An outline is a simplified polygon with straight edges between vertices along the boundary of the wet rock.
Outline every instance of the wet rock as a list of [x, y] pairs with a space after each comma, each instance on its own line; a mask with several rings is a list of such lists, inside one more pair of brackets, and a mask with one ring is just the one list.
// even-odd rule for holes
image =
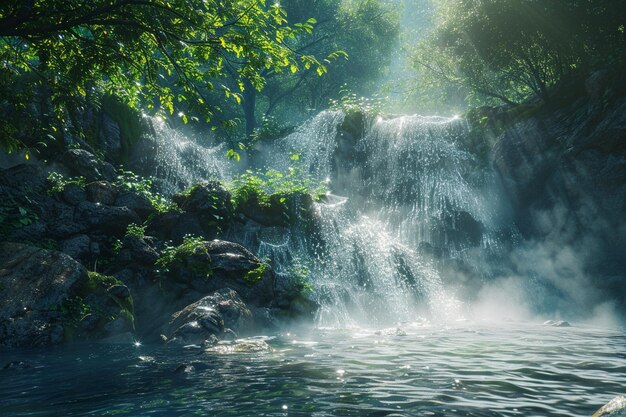
[[70, 149], [61, 156], [61, 160], [65, 166], [69, 169], [70, 173], [75, 176], [83, 176], [89, 181], [103, 180], [112, 181], [116, 181], [117, 173], [113, 166], [107, 162], [101, 161], [88, 151], [81, 149]]
[[266, 352], [270, 352], [274, 349], [264, 340], [256, 339], [243, 339], [228, 343], [222, 342], [207, 349], [210, 352], [222, 354], [245, 354]]
[[626, 396], [621, 395], [616, 397], [597, 411], [592, 417], [600, 417], [604, 416], [617, 417], [626, 417]]
[[189, 212], [197, 213], [202, 216], [205, 220], [219, 222], [227, 221], [230, 217], [233, 210], [230, 192], [224, 188], [221, 183], [214, 181], [206, 181], [193, 186], [188, 194], [178, 194], [173, 197], [173, 201], [183, 210]]
[[132, 223], [140, 223], [140, 220], [136, 213], [126, 207], [113, 207], [105, 206], [99, 203], [83, 202], [78, 205], [76, 209], [76, 216], [77, 220], [93, 229], [97, 229], [110, 234], [120, 234], [125, 232], [128, 225]]
[[123, 192], [118, 195], [114, 202], [114, 205], [120, 207], [126, 207], [131, 210], [138, 214], [141, 218], [145, 218], [155, 211], [150, 200], [147, 196], [142, 194], [129, 192]]
[[81, 187], [76, 184], [68, 184], [65, 188], [61, 193], [61, 197], [63, 201], [72, 206], [78, 205], [78, 204], [87, 200], [87, 194], [85, 190]]
[[114, 185], [107, 181], [97, 181], [89, 183], [85, 186], [85, 190], [87, 194], [89, 201], [106, 205], [113, 205], [115, 202], [118, 193], [117, 189]]
[[82, 234], [73, 237], [62, 242], [60, 246], [61, 251], [65, 253], [73, 258], [78, 259], [88, 255], [91, 251], [91, 241], [88, 235]]
[[[87, 272], [83, 266], [64, 253], [11, 243], [1, 243], [0, 248], [0, 347], [31, 347], [56, 345], [71, 340], [92, 340], [108, 336], [132, 329], [132, 299], [127, 290], [114, 288], [121, 283], [113, 278]], [[115, 294], [105, 291], [112, 288]]]
[[249, 199], [241, 204], [239, 209], [244, 216], [266, 227], [283, 227], [296, 224], [300, 221], [308, 221], [312, 217], [313, 209], [313, 200], [310, 194], [297, 192], [286, 194], [275, 194], [270, 196], [269, 204], [260, 204], [256, 195], [252, 195]]
[[121, 133], [119, 124], [104, 112], [101, 112], [98, 139], [99, 143], [107, 155], [116, 155], [122, 150], [122, 144]]
[[185, 344], [201, 344], [212, 337], [223, 338], [225, 328], [231, 328], [237, 330], [246, 330], [250, 324], [252, 317], [250, 311], [235, 291], [227, 289], [222, 289], [190, 305], [173, 315], [169, 324], [165, 327], [164, 332], [169, 341]]
[[561, 327], [571, 327], [571, 325], [569, 322], [565, 321], [560, 321], [548, 320], [543, 323], [544, 326]]
[[607, 70], [600, 70], [593, 72], [585, 82], [585, 89], [588, 95], [592, 100], [596, 100], [602, 97], [606, 90], [610, 79], [610, 72]]
[[205, 243], [206, 250], [211, 257], [212, 266], [214, 270], [219, 270], [234, 275], [239, 275], [243, 272], [247, 272], [255, 268], [259, 265], [259, 260], [249, 251], [241, 245], [233, 242], [216, 239]]
[[127, 263], [138, 264], [148, 266], [153, 266], [159, 255], [157, 251], [148, 242], [148, 238], [130, 234], [125, 236], [122, 242], [122, 249], [119, 254], [117, 259], [119, 263], [125, 264]]
[[243, 300], [254, 305], [262, 305], [274, 300], [274, 275], [269, 268], [253, 278], [248, 275], [254, 271], [260, 271], [263, 265], [259, 259], [241, 245], [231, 242], [216, 239], [205, 244], [207, 251], [211, 258], [211, 267], [215, 274], [207, 283], [210, 289], [215, 289], [227, 287], [236, 290]]
[[8, 169], [0, 170], [0, 186], [7, 187], [17, 190], [28, 190], [37, 192], [45, 191], [47, 184], [47, 172], [44, 167], [39, 165], [25, 164], [21, 164]]
[[57, 308], [83, 283], [87, 281], [87, 270], [66, 254], [12, 243], [1, 243], [0, 251], [0, 347], [13, 347], [46, 346], [61, 343], [63, 339], [63, 328], [58, 325], [60, 318]]
[[43, 209], [45, 214], [41, 219], [46, 221], [47, 233], [57, 239], [67, 239], [80, 234], [84, 234], [87, 230], [89, 225], [75, 218], [75, 208], [54, 200], [50, 200], [43, 204]]

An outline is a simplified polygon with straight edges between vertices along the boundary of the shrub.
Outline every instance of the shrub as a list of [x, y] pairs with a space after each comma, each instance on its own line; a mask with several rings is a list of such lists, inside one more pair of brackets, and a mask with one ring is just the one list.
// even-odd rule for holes
[[67, 177], [57, 172], [50, 172], [47, 178], [50, 187], [48, 191], [50, 195], [63, 192], [67, 186], [71, 185], [75, 185], [79, 187], [84, 189], [86, 182], [85, 177], [80, 176], [76, 177]]
[[166, 245], [165, 249], [162, 250], [161, 255], [155, 262], [155, 266], [158, 268], [157, 273], [162, 274], [167, 274], [171, 273], [173, 269], [182, 267], [186, 268], [196, 275], [202, 276], [208, 279], [213, 275], [210, 259], [207, 249], [202, 238], [190, 235], [186, 235], [181, 244], [177, 246]]

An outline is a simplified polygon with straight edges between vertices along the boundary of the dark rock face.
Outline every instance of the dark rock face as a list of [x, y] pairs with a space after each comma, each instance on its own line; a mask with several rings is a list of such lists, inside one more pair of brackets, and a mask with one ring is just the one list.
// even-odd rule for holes
[[82, 149], [70, 149], [64, 153], [61, 159], [65, 166], [68, 168], [72, 175], [85, 177], [89, 181], [95, 181], [103, 179], [109, 181], [115, 181], [117, 174], [115, 168], [107, 162], [98, 160], [92, 153]]
[[132, 235], [126, 235], [122, 242], [122, 248], [116, 261], [121, 264], [132, 264], [150, 267], [154, 266], [155, 262], [158, 258], [159, 254], [149, 242], [149, 238]]
[[[587, 282], [587, 302], [613, 299], [621, 309], [626, 310], [626, 281], [623, 274], [626, 266], [623, 250], [626, 245], [626, 179], [626, 98], [614, 98], [607, 101], [600, 107], [593, 98], [606, 89], [600, 73], [588, 79], [587, 88], [591, 100], [583, 98], [563, 109], [540, 114], [511, 126], [499, 138], [494, 148], [493, 163], [514, 206], [514, 220], [528, 246], [532, 246], [537, 254], [548, 253], [558, 254], [568, 250], [579, 255], [567, 267], [569, 277], [559, 277], [558, 282], [566, 282], [576, 277]], [[558, 290], [567, 292], [568, 288], [564, 285]]]
[[164, 329], [166, 335], [170, 341], [186, 344], [201, 344], [212, 336], [223, 338], [229, 333], [226, 329], [237, 332], [244, 332], [249, 329], [252, 322], [252, 313], [234, 290], [222, 289], [188, 306], [174, 314], [170, 322]]
[[[262, 267], [261, 261], [244, 247], [236, 243], [219, 240], [215, 240], [208, 242], [203, 242], [201, 246], [170, 267], [169, 278], [185, 288], [179, 298], [190, 301], [189, 296], [194, 292], [201, 294], [207, 294], [223, 288], [228, 288], [237, 291], [244, 301], [253, 305], [263, 305], [271, 302], [274, 297], [274, 276], [269, 268], [260, 273], [252, 279], [247, 276]], [[207, 269], [211, 271], [210, 277], [205, 276]]]
[[114, 233], [123, 233], [129, 224], [134, 223], [140, 223], [140, 220], [136, 213], [126, 207], [116, 207], [106, 206], [98, 203], [82, 202], [76, 208], [76, 217], [79, 223], [85, 224], [91, 228]]
[[178, 194], [173, 197], [173, 201], [178, 204], [181, 209], [188, 212], [197, 213], [207, 220], [220, 221], [229, 219], [233, 210], [230, 192], [223, 187], [219, 182], [211, 181], [206, 181], [198, 184], [193, 187], [188, 195]]
[[13, 243], [1, 243], [0, 248], [0, 348], [31, 347], [56, 345], [64, 342], [69, 338], [100, 338], [132, 330], [132, 299], [126, 287], [110, 279], [101, 279], [97, 276], [90, 276], [83, 266], [65, 254]]
[[94, 182], [87, 184], [85, 188], [89, 201], [96, 203], [107, 205], [114, 205], [118, 192], [114, 185], [107, 181], [94, 181]]
[[11, 243], [1, 243], [0, 251], [0, 347], [18, 347], [54, 345], [62, 343], [64, 338], [64, 329], [60, 323], [61, 315], [57, 308], [87, 279], [87, 271], [77, 262], [63, 254]]
[[313, 211], [313, 199], [310, 194], [298, 192], [284, 195], [278, 194], [270, 195], [269, 205], [261, 205], [255, 195], [247, 200], [240, 208], [241, 212], [244, 216], [265, 227], [285, 227], [296, 224], [300, 221], [310, 219]]
[[141, 194], [129, 192], [121, 192], [116, 198], [113, 204], [115, 206], [122, 207], [126, 207], [136, 213], [143, 219], [149, 216], [154, 210], [154, 209], [150, 200], [147, 196]]

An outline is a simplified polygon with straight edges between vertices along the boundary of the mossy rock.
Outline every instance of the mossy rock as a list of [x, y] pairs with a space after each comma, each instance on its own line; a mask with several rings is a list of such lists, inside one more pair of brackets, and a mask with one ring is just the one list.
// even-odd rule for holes
[[60, 306], [61, 318], [65, 332], [66, 341], [71, 341], [76, 339], [85, 340], [94, 340], [129, 331], [135, 332], [134, 319], [134, 309], [133, 300], [129, 290], [121, 281], [114, 277], [104, 275], [94, 272], [88, 272], [88, 279], [77, 288], [72, 296], [65, 300]]

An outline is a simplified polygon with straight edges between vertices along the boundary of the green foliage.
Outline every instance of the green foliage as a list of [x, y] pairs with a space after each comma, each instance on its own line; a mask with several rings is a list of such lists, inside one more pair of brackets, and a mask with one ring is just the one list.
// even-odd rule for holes
[[375, 97], [358, 97], [356, 93], [352, 92], [345, 86], [340, 91], [341, 95], [339, 99], [331, 99], [329, 102], [331, 110], [341, 110], [347, 113], [360, 112], [366, 114], [376, 114], [381, 112], [386, 100], [382, 98], [374, 96]]
[[20, 229], [33, 223], [38, 220], [39, 216], [30, 208], [26, 205], [3, 205], [6, 203], [0, 203], [0, 235], [7, 235], [15, 230]]
[[260, 265], [256, 268], [247, 272], [243, 279], [250, 284], [255, 284], [263, 279], [265, 273], [270, 267], [269, 263], [270, 259], [266, 258], [261, 261]]
[[291, 116], [290, 124], [298, 121], [296, 117], [308, 117], [311, 111], [318, 111], [325, 108], [330, 99], [338, 99], [341, 95], [340, 90], [346, 85], [358, 95], [370, 95], [378, 89], [380, 79], [388, 68], [391, 54], [399, 33], [399, 15], [393, 6], [382, 0], [286, 0], [282, 2], [291, 19], [299, 21], [312, 16], [318, 21], [313, 32], [309, 34], [304, 34], [295, 40], [293, 48], [322, 57], [327, 56], [327, 72], [320, 78], [315, 71], [306, 69], [293, 74], [285, 72], [268, 79], [268, 84], [258, 105], [265, 116], [276, 113], [277, 108]]
[[[289, 40], [312, 31], [314, 20], [309, 20], [296, 26], [288, 26], [285, 11], [278, 2], [267, 6], [265, 0], [241, 0], [219, 1], [191, 0], [150, 1], [130, 0], [49, 0], [37, 1], [7, 0], [0, 5], [0, 69], [0, 103], [9, 117], [0, 129], [0, 144], [6, 149], [13, 150], [23, 146], [21, 134], [32, 133], [37, 137], [60, 138], [71, 119], [73, 110], [91, 103], [99, 103], [102, 93], [114, 95], [132, 107], [160, 109], [171, 115], [179, 112], [199, 114], [206, 118], [212, 117], [214, 109], [204, 97], [204, 93], [218, 88], [226, 98], [239, 103], [247, 81], [254, 89], [262, 89], [265, 83], [263, 74], [311, 68], [318, 72], [326, 72], [325, 66], [313, 56], [295, 52], [288, 44]], [[45, 115], [36, 120], [37, 126], [30, 132], [22, 132], [19, 122], [29, 117], [29, 103], [41, 99]], [[223, 83], [229, 77], [234, 87]]]
[[284, 205], [290, 196], [300, 194], [311, 194], [316, 200], [327, 192], [326, 187], [324, 183], [316, 183], [306, 176], [298, 169], [291, 167], [285, 175], [277, 170], [269, 170], [265, 172], [248, 170], [229, 185], [233, 205], [235, 210], [239, 210], [251, 200], [257, 202], [259, 206], [267, 208], [271, 206], [274, 201]]
[[[98, 314], [101, 318], [101, 325], [109, 321], [122, 317], [128, 321], [134, 329], [134, 304], [132, 296], [123, 299], [110, 295], [106, 290], [113, 286], [120, 286], [124, 285], [120, 280], [114, 277], [101, 274], [89, 270], [87, 282], [79, 288], [76, 298], [82, 301], [84, 305], [82, 310], [88, 310], [87, 314], [92, 313]], [[100, 302], [93, 304], [86, 303], [84, 300], [90, 299], [92, 295], [98, 295]]]
[[92, 307], [80, 296], [75, 296], [66, 299], [60, 306], [61, 318], [62, 323], [76, 328], [86, 316], [92, 313]]
[[69, 185], [74, 185], [82, 189], [84, 189], [86, 181], [84, 177], [80, 176], [76, 177], [67, 177], [57, 172], [50, 172], [47, 179], [49, 186], [48, 194], [55, 194], [63, 192]]
[[145, 235], [146, 227], [145, 225], [138, 225], [133, 223], [128, 225], [126, 233], [126, 236], [133, 235], [131, 236], [136, 236], [142, 239]]
[[144, 195], [150, 202], [157, 213], [163, 213], [178, 210], [178, 207], [174, 204], [153, 191], [154, 187], [153, 182], [150, 178], [145, 178], [130, 171], [119, 169], [117, 180], [115, 183], [120, 189]]
[[307, 264], [301, 258], [295, 257], [289, 270], [290, 273], [295, 286], [302, 295], [310, 294], [313, 293], [314, 289], [309, 279], [310, 275], [310, 270]]
[[114, 255], [118, 255], [121, 251], [123, 247], [123, 242], [119, 239], [113, 239], [112, 243], [111, 244], [111, 249]]
[[261, 120], [261, 123], [259, 127], [255, 128], [253, 133], [251, 136], [251, 141], [254, 142], [275, 139], [279, 138], [286, 130], [286, 126], [282, 123], [278, 121], [276, 117], [269, 115], [264, 115]]
[[162, 274], [170, 274], [175, 268], [185, 267], [193, 273], [208, 279], [213, 275], [210, 259], [207, 249], [202, 238], [190, 235], [186, 235], [181, 244], [177, 246], [173, 246], [167, 245], [161, 252], [160, 257], [156, 260], [155, 265], [158, 268], [157, 273]]
[[588, 2], [525, 0], [437, 0], [437, 25], [433, 33], [419, 44], [414, 53], [414, 64], [421, 74], [421, 89], [447, 91], [456, 89], [457, 94], [465, 95], [471, 104], [512, 103], [520, 102], [533, 94], [547, 101], [552, 100], [550, 87], [561, 81], [600, 65], [607, 65], [624, 53], [624, 38], [620, 28], [626, 20], [624, 8], [605, 0]]

